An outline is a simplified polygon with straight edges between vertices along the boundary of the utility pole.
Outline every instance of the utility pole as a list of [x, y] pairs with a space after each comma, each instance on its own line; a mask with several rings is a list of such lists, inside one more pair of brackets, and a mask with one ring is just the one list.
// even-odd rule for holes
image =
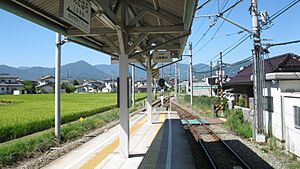
[[177, 93], [178, 91], [177, 92], [178, 80], [177, 82], [178, 76], [177, 67], [177, 63], [175, 63], [175, 97], [177, 100]]
[[252, 49], [253, 59], [253, 73], [254, 105], [254, 112], [253, 133], [253, 139], [254, 137], [257, 142], [265, 142], [265, 136], [263, 135], [264, 131], [263, 118], [263, 94], [262, 92], [264, 76], [264, 71], [262, 66], [261, 49], [260, 28], [258, 18], [259, 13], [258, 10], [257, 0], [251, 0], [251, 7], [250, 7], [252, 19], [252, 26], [253, 42], [254, 48]]
[[210, 80], [211, 78], [210, 83], [210, 89], [211, 103], [212, 116], [215, 117], [214, 108], [213, 92], [212, 84], [213, 82], [213, 78], [212, 75], [213, 77], [212, 68], [212, 61], [210, 61]]
[[189, 43], [189, 48], [190, 62], [189, 68], [190, 76], [190, 103], [192, 106], [193, 102], [193, 82], [192, 67], [192, 42]]
[[131, 95], [132, 93], [132, 106], [136, 105], [135, 104], [135, 70], [134, 65], [133, 63], [131, 72], [132, 74], [132, 81], [131, 79], [132, 88], [131, 93], [132, 91]]
[[222, 58], [223, 60], [222, 52], [220, 52], [220, 79], [219, 83], [220, 87], [220, 103], [221, 117], [223, 117], [224, 104], [223, 91], [223, 62]]

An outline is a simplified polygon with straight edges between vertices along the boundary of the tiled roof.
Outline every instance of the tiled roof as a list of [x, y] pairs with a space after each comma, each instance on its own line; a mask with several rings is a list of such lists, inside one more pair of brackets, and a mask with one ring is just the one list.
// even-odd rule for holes
[[[264, 72], [266, 73], [279, 72], [300, 72], [300, 56], [297, 55], [292, 53], [288, 53], [286, 54], [285, 54], [266, 59], [264, 61]], [[252, 64], [242, 70], [234, 77], [228, 82], [229, 85], [240, 84], [248, 84], [252, 83], [251, 78], [252, 73], [253, 75], [253, 68]]]

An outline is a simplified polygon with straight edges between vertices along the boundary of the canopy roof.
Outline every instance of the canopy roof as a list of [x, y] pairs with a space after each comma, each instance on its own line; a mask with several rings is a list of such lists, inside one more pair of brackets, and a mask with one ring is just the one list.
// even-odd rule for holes
[[64, 35], [71, 41], [107, 54], [116, 58], [122, 53], [129, 55], [129, 59], [137, 59], [141, 61], [149, 54], [150, 50], [169, 50], [175, 53], [173, 56], [179, 58], [182, 54], [187, 38], [190, 33], [193, 18], [198, 0], [108, 0], [88, 0], [91, 6], [90, 33], [85, 33], [64, 20], [60, 16], [61, 0], [6, 0], [0, 2], [0, 8], [1, 8], [40, 25]]

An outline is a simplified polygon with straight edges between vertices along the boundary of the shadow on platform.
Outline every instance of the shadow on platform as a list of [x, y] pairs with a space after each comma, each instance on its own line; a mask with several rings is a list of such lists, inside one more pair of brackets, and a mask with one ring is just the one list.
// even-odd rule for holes
[[168, 120], [168, 119], [163, 122], [161, 127], [149, 148], [140, 165], [138, 169], [165, 169], [167, 164], [168, 148], [169, 127], [169, 123], [171, 120], [172, 132], [172, 142], [171, 163], [171, 169], [195, 169], [195, 164], [193, 160], [191, 150], [187, 139], [186, 134], [179, 119], [174, 119]]

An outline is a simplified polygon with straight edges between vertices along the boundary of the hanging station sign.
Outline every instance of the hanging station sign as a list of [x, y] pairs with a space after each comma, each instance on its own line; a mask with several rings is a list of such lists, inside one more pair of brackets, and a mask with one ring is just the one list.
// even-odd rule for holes
[[170, 51], [154, 51], [153, 54], [153, 61], [156, 62], [172, 62], [171, 54]]
[[91, 11], [91, 5], [88, 0], [61, 0], [60, 3], [60, 17], [67, 22], [73, 26], [77, 28], [86, 33], [90, 33], [90, 29]]

